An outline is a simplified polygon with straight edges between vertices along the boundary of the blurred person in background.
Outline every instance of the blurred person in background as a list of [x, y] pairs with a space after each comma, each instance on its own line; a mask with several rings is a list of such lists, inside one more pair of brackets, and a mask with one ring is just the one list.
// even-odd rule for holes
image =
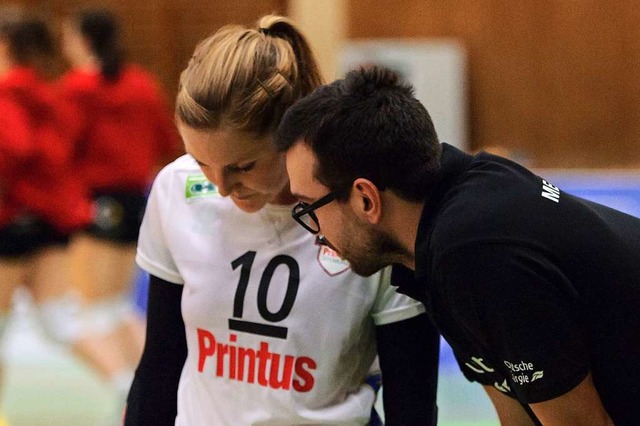
[[178, 136], [173, 124], [171, 111], [154, 77], [139, 66], [126, 62], [120, 42], [119, 25], [114, 15], [105, 10], [86, 9], [68, 18], [63, 24], [62, 50], [72, 68], [61, 78], [60, 85], [64, 99], [71, 105], [73, 118], [69, 125], [74, 135], [74, 173], [88, 188], [97, 211], [94, 221], [71, 243], [72, 261], [76, 284], [87, 301], [85, 325], [104, 340], [116, 343], [117, 350], [110, 353], [114, 363], [121, 366], [118, 381], [124, 397], [130, 386], [134, 367], [138, 363], [144, 339], [144, 320], [134, 312], [131, 288], [133, 282], [135, 247], [146, 201], [146, 193], [156, 170], [178, 154]]
[[81, 297], [72, 284], [68, 244], [72, 235], [90, 224], [95, 212], [81, 180], [71, 167], [73, 144], [69, 131], [69, 110], [60, 102], [53, 85], [43, 77], [50, 72], [54, 54], [54, 45], [50, 32], [43, 21], [29, 16], [19, 8], [4, 7], [0, 9], [0, 276], [0, 335], [5, 332], [14, 294], [18, 286], [24, 286], [34, 301], [42, 328], [49, 338], [67, 345], [107, 379], [113, 380], [117, 371], [108, 355], [109, 344], [86, 328]]
[[317, 64], [304, 36], [287, 18], [264, 16], [255, 28], [228, 25], [198, 44], [186, 70], [182, 72], [176, 104], [176, 120], [188, 154], [164, 168], [155, 180], [141, 229], [137, 257], [138, 264], [150, 274], [146, 346], [129, 395], [125, 421], [126, 426], [161, 425], [339, 424], [352, 425], [379, 424], [372, 409], [378, 384], [367, 380], [377, 354], [382, 372], [384, 411], [388, 425], [435, 425], [439, 338], [419, 303], [395, 292], [390, 286], [389, 270], [365, 279], [355, 275], [346, 262], [292, 220], [290, 210], [295, 201], [290, 192], [283, 156], [275, 152], [270, 140], [287, 107], [322, 83]]

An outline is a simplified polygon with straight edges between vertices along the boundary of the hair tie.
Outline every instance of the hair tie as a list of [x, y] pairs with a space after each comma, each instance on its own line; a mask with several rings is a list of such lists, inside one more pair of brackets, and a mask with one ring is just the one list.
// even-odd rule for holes
[[261, 86], [261, 88], [265, 91], [269, 98], [273, 99], [275, 96], [273, 92], [263, 83], [260, 79], [256, 78], [257, 83]]
[[289, 86], [293, 87], [293, 85], [291, 81], [279, 70], [278, 69], [277, 74], [278, 74], [282, 77]]

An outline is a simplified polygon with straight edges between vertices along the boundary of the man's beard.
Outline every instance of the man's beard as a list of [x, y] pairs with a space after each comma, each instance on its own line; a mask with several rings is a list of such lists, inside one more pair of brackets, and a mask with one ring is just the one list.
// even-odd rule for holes
[[350, 262], [351, 269], [358, 275], [367, 277], [394, 263], [399, 263], [402, 258], [409, 255], [396, 239], [387, 234], [374, 229], [373, 227], [353, 226], [349, 226], [349, 236], [345, 235], [345, 241], [342, 249], [340, 253], [344, 258]]

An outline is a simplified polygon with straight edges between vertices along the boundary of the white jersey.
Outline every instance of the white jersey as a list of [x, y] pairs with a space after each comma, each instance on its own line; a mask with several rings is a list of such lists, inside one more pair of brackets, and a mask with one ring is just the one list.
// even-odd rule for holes
[[283, 425], [304, 424], [363, 425], [367, 423], [374, 400], [373, 390], [363, 382], [376, 355], [375, 326], [407, 319], [425, 312], [422, 304], [395, 292], [389, 283], [389, 269], [365, 279], [352, 273], [348, 264], [327, 247], [314, 244], [315, 237], [291, 219], [291, 206], [268, 205], [256, 213], [244, 213], [230, 199], [221, 197], [215, 186], [208, 182], [193, 159], [186, 154], [163, 169], [155, 180], [142, 225], [136, 261], [144, 270], [164, 280], [183, 285], [182, 308], [189, 353], [179, 383], [177, 425], [199, 426], [212, 425]]

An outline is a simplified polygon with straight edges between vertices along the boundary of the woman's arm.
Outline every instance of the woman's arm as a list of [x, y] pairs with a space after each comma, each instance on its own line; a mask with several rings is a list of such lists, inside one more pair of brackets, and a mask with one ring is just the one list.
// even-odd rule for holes
[[382, 373], [383, 399], [385, 418], [385, 425], [391, 426], [408, 425], [436, 425], [437, 419], [436, 393], [437, 389], [439, 350], [439, 333], [425, 313], [413, 318], [377, 327], [377, 342], [380, 365]]
[[177, 392], [180, 375], [187, 355], [187, 346], [184, 325], [181, 313], [181, 299], [183, 286], [171, 283], [151, 275], [149, 286], [146, 339], [145, 346], [140, 363], [137, 369], [128, 398], [124, 426], [174, 426], [177, 412]]

